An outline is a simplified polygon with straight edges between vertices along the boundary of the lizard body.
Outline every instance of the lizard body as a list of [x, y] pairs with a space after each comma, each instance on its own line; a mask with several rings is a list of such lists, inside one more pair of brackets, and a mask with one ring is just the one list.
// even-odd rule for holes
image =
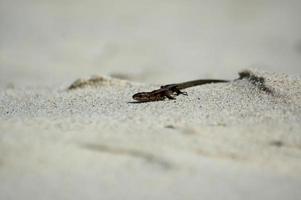
[[160, 101], [166, 99], [166, 98], [171, 99], [175, 99], [174, 95], [177, 96], [181, 94], [183, 95], [187, 95], [187, 93], [180, 90], [200, 85], [212, 83], [216, 83], [231, 82], [227, 80], [213, 79], [198, 79], [200, 80], [187, 81], [187, 82], [172, 84], [164, 85], [159, 88], [161, 89], [154, 90], [150, 92], [141, 92], [134, 94], [132, 98], [137, 101], [140, 102]]

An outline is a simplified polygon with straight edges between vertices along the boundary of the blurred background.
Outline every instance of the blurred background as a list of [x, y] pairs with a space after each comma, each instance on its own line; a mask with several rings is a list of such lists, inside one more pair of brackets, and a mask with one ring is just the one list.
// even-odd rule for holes
[[269, 71], [282, 72], [290, 74], [301, 74], [301, 1], [297, 0], [160, 0], [28, 0], [0, 0], [0, 84], [3, 88], [10, 84], [17, 86], [62, 84], [83, 77], [95, 74], [102, 75], [109, 75], [135, 81], [153, 83], [168, 83], [200, 78], [234, 78], [239, 70], [246, 68], [253, 67]]

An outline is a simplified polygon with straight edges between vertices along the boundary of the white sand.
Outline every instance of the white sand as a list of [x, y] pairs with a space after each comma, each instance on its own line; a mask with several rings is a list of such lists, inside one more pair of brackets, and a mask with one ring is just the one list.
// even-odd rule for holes
[[301, 195], [301, 100], [301, 77], [255, 71], [255, 73], [266, 78], [266, 85], [274, 91], [274, 95], [267, 94], [245, 80], [229, 83], [213, 84], [186, 89], [190, 96], [178, 96], [177, 100], [137, 104], [131, 103], [131, 95], [136, 92], [157, 89], [158, 86], [146, 85], [106, 78], [102, 81], [94, 85], [68, 91], [57, 88], [26, 88], [20, 89], [8, 88], [0, 92], [0, 199], [218, 199], [299, 199]]
[[[136, 200], [160, 199], [169, 200], [198, 199], [211, 200], [260, 199], [264, 200], [301, 199], [301, 78], [278, 73], [301, 74], [301, 25], [301, 1], [292, 0], [282, 1], [194, 0], [190, 1], [176, 0], [122, 0], [108, 1], [102, 0], [74, 1], [0, 0], [0, 200], [17, 199], [42, 200], [75, 200], [90, 199], [117, 200], [121, 199]], [[265, 77], [269, 87], [274, 90], [274, 95], [266, 94], [247, 81], [209, 85], [187, 89], [189, 96], [179, 96], [176, 101], [170, 101], [136, 104], [128, 103], [135, 92], [157, 89], [160, 85], [200, 78], [237, 78], [237, 72], [247, 67], [254, 67], [277, 74], [258, 71], [258, 75]], [[125, 77], [130, 82], [107, 78], [93, 85], [70, 91], [65, 90], [74, 80], [95, 74]]]

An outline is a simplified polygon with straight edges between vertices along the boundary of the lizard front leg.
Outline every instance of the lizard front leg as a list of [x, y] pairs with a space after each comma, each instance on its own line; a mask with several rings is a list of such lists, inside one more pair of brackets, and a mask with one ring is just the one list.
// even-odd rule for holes
[[181, 94], [184, 95], [188, 96], [187, 92], [183, 92], [177, 88], [175, 88], [177, 87], [173, 88], [173, 92], [175, 92], [177, 96]]

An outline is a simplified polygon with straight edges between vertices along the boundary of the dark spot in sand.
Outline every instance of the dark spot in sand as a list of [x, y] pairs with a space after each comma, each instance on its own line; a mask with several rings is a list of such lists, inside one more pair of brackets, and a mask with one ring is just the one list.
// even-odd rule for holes
[[284, 142], [279, 140], [273, 140], [275, 141], [271, 141], [269, 144], [272, 146], [280, 147], [284, 146]]
[[176, 127], [173, 125], [166, 125], [165, 128], [171, 129], [175, 129]]

